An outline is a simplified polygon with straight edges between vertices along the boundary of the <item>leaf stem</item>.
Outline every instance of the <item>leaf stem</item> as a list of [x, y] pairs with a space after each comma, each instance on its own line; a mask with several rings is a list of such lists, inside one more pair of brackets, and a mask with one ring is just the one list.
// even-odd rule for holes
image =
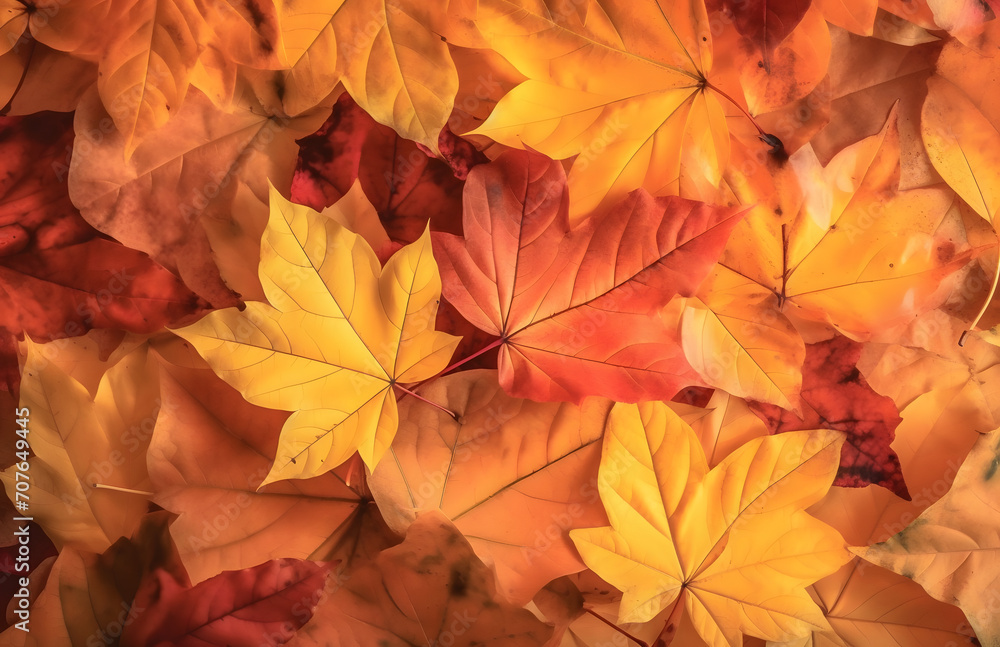
[[759, 135], [769, 135], [744, 108], [729, 95], [725, 92], [705, 79], [704, 82], [705, 87], [712, 90], [726, 99], [746, 116], [758, 131]]
[[504, 338], [500, 337], [483, 348], [464, 358], [448, 366], [434, 375], [416, 384], [413, 388], [416, 389], [429, 383], [441, 376], [469, 362], [483, 354], [499, 346], [504, 342]]
[[1000, 280], [1000, 258], [998, 258], [994, 274], [993, 282], [989, 293], [979, 312], [969, 327], [962, 334], [958, 342], [958, 347], [964, 347], [967, 336], [971, 332], [976, 328], [979, 322], [984, 315], [993, 298], [998, 286], [998, 280]]
[[630, 634], [620, 627], [598, 614], [590, 608], [584, 607], [584, 611], [585, 611], [598, 619], [610, 627], [614, 629], [642, 647], [649, 647], [648, 643], [645, 642]]
[[152, 497], [155, 493], [140, 490], [104, 484], [98, 483], [93, 483], [92, 487], [96, 489], [103, 489], [125, 493], [134, 494], [147, 497]]
[[[24, 69], [14, 90], [7, 103], [0, 110], [0, 116], [6, 116], [11, 109], [14, 101], [21, 89], [28, 73], [30, 64], [35, 50], [35, 46], [36, 42], [30, 32], [26, 32], [30, 41], [30, 46], [24, 61]], [[14, 51], [16, 54], [16, 48], [20, 43], [23, 36], [18, 39], [14, 46]]]
[[758, 131], [758, 138], [772, 148], [772, 154], [783, 157], [787, 155], [784, 150], [783, 142], [776, 136], [765, 131], [756, 121], [752, 115], [729, 95], [718, 87], [713, 85], [707, 79], [703, 79], [704, 87], [712, 90], [727, 100], [744, 114], [747, 118]]
[[445, 407], [430, 400], [396, 383], [394, 386], [402, 391], [405, 395], [410, 395], [417, 399], [446, 413], [457, 421], [459, 418], [458, 414]]
[[687, 588], [683, 585], [674, 606], [660, 635], [656, 643], [656, 647], [669, 647], [677, 633], [683, 613], [685, 599]]
[[450, 365], [434, 376], [423, 382], [426, 382], [432, 380], [457, 368], [487, 352], [502, 345], [504, 338], [500, 337], [495, 340], [488, 345], [463, 359]]

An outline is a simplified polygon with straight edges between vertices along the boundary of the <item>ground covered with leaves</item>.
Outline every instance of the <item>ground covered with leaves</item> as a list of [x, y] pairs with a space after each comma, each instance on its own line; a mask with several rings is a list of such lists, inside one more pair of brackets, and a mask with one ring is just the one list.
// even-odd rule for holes
[[1000, 346], [996, 217], [1000, 203], [1000, 3], [968, 0], [0, 0], [0, 473], [7, 495], [0, 511], [2, 646], [659, 647], [950, 647], [1000, 644]]

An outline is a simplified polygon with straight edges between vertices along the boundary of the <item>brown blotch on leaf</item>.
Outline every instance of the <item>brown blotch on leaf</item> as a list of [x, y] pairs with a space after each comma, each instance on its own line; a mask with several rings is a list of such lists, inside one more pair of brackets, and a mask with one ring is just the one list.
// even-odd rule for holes
[[448, 586], [450, 595], [454, 597], [464, 597], [467, 595], [470, 572], [470, 565], [467, 559], [452, 565], [449, 576], [449, 582]]
[[955, 247], [954, 243], [949, 241], [948, 242], [940, 244], [936, 249], [938, 261], [945, 263], [951, 261], [955, 255]]

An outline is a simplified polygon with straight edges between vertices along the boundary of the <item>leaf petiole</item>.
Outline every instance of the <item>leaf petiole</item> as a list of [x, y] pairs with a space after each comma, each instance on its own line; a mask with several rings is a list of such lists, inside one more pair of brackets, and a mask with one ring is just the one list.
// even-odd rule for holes
[[760, 140], [768, 145], [772, 148], [772, 152], [776, 154], [784, 152], [784, 146], [780, 139], [776, 136], [765, 131], [756, 121], [753, 116], [728, 94], [705, 79], [704, 82], [704, 87], [712, 90], [727, 100], [734, 106], [741, 111], [758, 131]]
[[434, 376], [423, 382], [425, 383], [453, 370], [489, 351], [500, 346], [504, 341], [504, 337], [499, 337], [488, 345], [472, 354], [450, 365]]
[[93, 483], [92, 487], [96, 489], [103, 489], [125, 493], [134, 494], [147, 497], [152, 497], [155, 493], [140, 490], [116, 486], [99, 483]]
[[446, 413], [457, 421], [460, 417], [458, 414], [445, 407], [430, 400], [396, 383], [393, 385], [402, 391], [406, 395], [410, 395], [417, 399]]
[[418, 383], [414, 388], [418, 388], [431, 382], [441, 376], [446, 374], [459, 367], [473, 360], [483, 354], [493, 349], [499, 347], [505, 340], [504, 336], [495, 340], [483, 348], [464, 358], [448, 366], [434, 375]]

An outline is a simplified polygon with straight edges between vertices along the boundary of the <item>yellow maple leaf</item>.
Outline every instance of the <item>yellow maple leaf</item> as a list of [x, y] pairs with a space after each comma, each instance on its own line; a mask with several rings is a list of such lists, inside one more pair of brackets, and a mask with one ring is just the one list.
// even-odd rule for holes
[[[846, 336], [860, 340], [869, 339], [875, 332], [908, 323], [914, 316], [936, 307], [946, 296], [946, 279], [964, 265], [975, 251], [950, 238], [938, 228], [953, 207], [953, 194], [941, 185], [898, 192], [898, 180], [900, 172], [898, 110], [893, 107], [881, 131], [840, 151], [825, 167], [820, 164], [810, 145], [792, 154], [789, 164], [803, 193], [794, 214], [756, 209], [736, 228], [716, 272], [724, 276], [711, 279], [725, 287], [728, 302], [747, 318], [762, 317], [746, 306], [762, 302], [757, 296], [762, 286], [774, 294], [767, 300], [782, 317], [828, 324]], [[747, 197], [757, 202], [758, 196], [751, 193]]]
[[673, 602], [676, 611], [685, 610], [702, 637], [712, 647], [741, 646], [743, 632], [776, 642], [803, 635], [814, 629], [828, 627], [822, 613], [805, 591], [805, 586], [834, 571], [851, 558], [838, 531], [805, 513], [804, 509], [824, 497], [836, 473], [843, 436], [832, 430], [786, 433], [750, 440], [710, 470], [697, 436], [683, 420], [663, 403], [614, 406], [606, 429], [598, 487], [612, 526], [571, 531], [571, 536], [588, 567], [624, 592], [618, 622], [647, 622]]
[[729, 134], [721, 104], [706, 88], [706, 77], [712, 63], [710, 30], [703, 2], [664, 3], [600, 0], [583, 21], [576, 11], [550, 7], [541, 1], [481, 0], [476, 23], [488, 44], [528, 78], [500, 100], [488, 119], [474, 131], [506, 145], [531, 148], [558, 160], [578, 155], [568, 177], [572, 218], [578, 218], [599, 207], [609, 207], [630, 191], [641, 186], [655, 195], [675, 194], [682, 162], [716, 185], [729, 156]]
[[[64, 345], [54, 344], [38, 345], [28, 340], [26, 361], [20, 386], [20, 410], [30, 413], [30, 432], [18, 435], [29, 443], [34, 456], [1, 472], [0, 477], [12, 502], [23, 499], [26, 491], [18, 486], [27, 474], [30, 478], [30, 513], [60, 550], [69, 545], [92, 551], [103, 551], [121, 537], [130, 537], [147, 509], [147, 502], [140, 497], [122, 497], [119, 493], [93, 487], [98, 484], [144, 490], [150, 486], [144, 452], [149, 442], [149, 430], [159, 411], [157, 367], [144, 344], [130, 352], [102, 375], [95, 394], [50, 356], [59, 360]], [[93, 351], [80, 354], [82, 361], [95, 361], [97, 353]], [[27, 454], [27, 443], [17, 442], [17, 448]]]
[[217, 374], [240, 391], [249, 402], [264, 407], [294, 411], [282, 429], [274, 465], [261, 485], [286, 478], [308, 478], [332, 469], [358, 451], [366, 464], [373, 469], [395, 436], [398, 420], [394, 385], [425, 380], [444, 368], [460, 339], [432, 330], [442, 288], [427, 229], [421, 238], [394, 254], [382, 269], [371, 246], [362, 237], [307, 207], [290, 203], [272, 188], [270, 217], [261, 245], [260, 279], [269, 303], [250, 302], [242, 312], [234, 308], [215, 311], [193, 325], [174, 331], [192, 343]]

